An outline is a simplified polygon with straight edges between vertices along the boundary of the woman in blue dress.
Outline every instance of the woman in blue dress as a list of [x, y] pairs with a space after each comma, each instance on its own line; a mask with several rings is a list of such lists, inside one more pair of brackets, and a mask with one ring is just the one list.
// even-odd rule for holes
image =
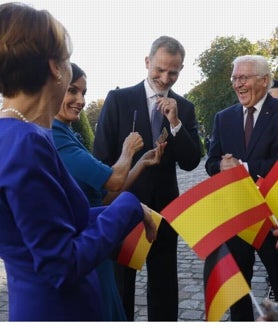
[[156, 239], [155, 225], [152, 221], [149, 209], [130, 193], [124, 191], [107, 207], [90, 208], [87, 198], [65, 168], [57, 152], [53, 141], [51, 128], [52, 122], [59, 109], [72, 76], [72, 72], [69, 60], [71, 53], [70, 37], [64, 27], [46, 11], [37, 10], [28, 5], [17, 3], [0, 4], [0, 92], [3, 96], [3, 107], [0, 112], [0, 256], [4, 261], [7, 276], [9, 307], [9, 320], [16, 321], [91, 321], [104, 320], [102, 294], [95, 268], [109, 256], [112, 251], [140, 221], [144, 222], [148, 240]]
[[[86, 81], [86, 75], [84, 71], [74, 63], [71, 63], [73, 73], [71, 82], [68, 88], [59, 112], [55, 117], [52, 128], [54, 141], [59, 154], [66, 167], [87, 196], [91, 206], [99, 206], [112, 200], [119, 191], [130, 186], [133, 182], [147, 166], [158, 164], [164, 148], [165, 144], [160, 145], [156, 149], [146, 152], [134, 168], [130, 171], [133, 156], [143, 145], [141, 137], [138, 133], [132, 132], [126, 139], [123, 145], [122, 153], [118, 161], [111, 168], [96, 159], [79, 140], [71, 127], [71, 123], [80, 119], [80, 112], [85, 107]], [[104, 298], [105, 321], [122, 321], [126, 320], [126, 316], [118, 291], [115, 279], [112, 260], [107, 259], [97, 267], [97, 270]]]

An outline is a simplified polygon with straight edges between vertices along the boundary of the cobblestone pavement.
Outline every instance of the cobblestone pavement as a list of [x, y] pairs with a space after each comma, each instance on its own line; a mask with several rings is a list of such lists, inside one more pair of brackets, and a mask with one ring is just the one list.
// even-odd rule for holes
[[[196, 255], [186, 244], [180, 237], [178, 243], [178, 253], [177, 257], [178, 267], [179, 295], [179, 308], [178, 321], [204, 321], [205, 319], [204, 299], [203, 288], [203, 261], [199, 259]], [[135, 314], [135, 321], [147, 321], [147, 311], [146, 292], [147, 278], [146, 269], [144, 266], [141, 272], [137, 272], [136, 290], [135, 305], [136, 303]], [[177, 171], [180, 193], [183, 193], [195, 185], [208, 178], [207, 174], [204, 167], [206, 158], [203, 158], [198, 167], [194, 170], [190, 172], [186, 172], [179, 170]], [[262, 300], [266, 297], [268, 289], [265, 278], [266, 278], [266, 272], [264, 267], [257, 256], [254, 268], [254, 274], [252, 282], [252, 292], [258, 304], [261, 304]], [[222, 321], [229, 321], [229, 313], [227, 312], [223, 317]], [[258, 314], [255, 307], [254, 311], [257, 317]]]
[[[205, 317], [204, 309], [203, 286], [203, 263], [192, 251], [183, 240], [179, 238], [178, 249], [178, 267], [179, 289], [179, 321], [204, 321]], [[136, 281], [135, 312], [135, 321], [147, 321], [146, 289], [147, 283], [147, 276], [145, 266], [142, 271], [138, 272]], [[203, 158], [198, 167], [194, 170], [190, 172], [183, 172], [178, 169], [178, 180], [180, 189], [180, 193], [182, 193], [198, 183], [208, 178], [204, 168], [205, 158]], [[252, 284], [252, 291], [259, 305], [267, 293], [266, 274], [264, 267], [257, 257], [254, 269], [254, 274]], [[6, 279], [5, 270], [2, 262], [0, 259], [0, 321], [7, 321], [8, 303]], [[228, 321], [230, 316], [226, 313], [223, 317], [222, 321]], [[256, 315], [256, 309], [254, 307]]]

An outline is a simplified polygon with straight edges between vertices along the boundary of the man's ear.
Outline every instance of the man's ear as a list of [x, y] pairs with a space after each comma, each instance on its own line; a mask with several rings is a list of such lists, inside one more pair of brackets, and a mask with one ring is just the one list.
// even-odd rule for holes
[[148, 69], [149, 69], [149, 66], [150, 60], [149, 56], [146, 56], [145, 59], [145, 68]]

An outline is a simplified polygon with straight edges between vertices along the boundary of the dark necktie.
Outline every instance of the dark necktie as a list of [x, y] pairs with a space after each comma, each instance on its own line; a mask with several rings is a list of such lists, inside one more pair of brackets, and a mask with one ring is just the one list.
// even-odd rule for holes
[[151, 118], [152, 133], [153, 139], [153, 145], [155, 148], [156, 144], [155, 143], [159, 136], [161, 131], [161, 127], [163, 116], [157, 108], [157, 106], [156, 102], [154, 106], [153, 106]]
[[245, 145], [247, 149], [248, 143], [249, 143], [253, 128], [254, 124], [254, 118], [253, 114], [256, 109], [257, 108], [252, 107], [247, 109], [247, 116], [245, 126]]

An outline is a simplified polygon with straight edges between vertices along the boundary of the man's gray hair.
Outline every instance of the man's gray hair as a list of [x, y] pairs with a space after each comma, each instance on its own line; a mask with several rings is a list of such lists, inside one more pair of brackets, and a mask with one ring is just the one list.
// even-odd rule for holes
[[255, 71], [253, 73], [258, 75], [262, 77], [266, 75], [270, 78], [269, 79], [268, 90], [269, 90], [273, 82], [272, 81], [272, 77], [268, 61], [267, 60], [264, 56], [258, 55], [243, 55], [245, 56], [240, 56], [236, 57], [232, 63], [233, 65], [234, 66], [238, 64], [245, 63], [250, 63], [254, 64]]
[[166, 51], [167, 52], [173, 55], [180, 54], [183, 62], [185, 57], [185, 50], [182, 44], [177, 40], [171, 37], [167, 36], [161, 36], [153, 42], [151, 48], [149, 55], [150, 58], [152, 58], [155, 54], [159, 48], [164, 48]]

